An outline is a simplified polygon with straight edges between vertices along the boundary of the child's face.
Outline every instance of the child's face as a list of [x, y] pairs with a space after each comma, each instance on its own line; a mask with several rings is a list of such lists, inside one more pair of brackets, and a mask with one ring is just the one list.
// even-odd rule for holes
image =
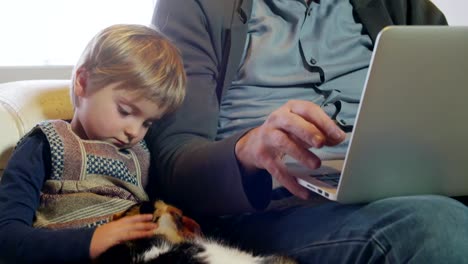
[[127, 89], [116, 89], [117, 83], [111, 84], [95, 91], [89, 93], [90, 89], [84, 89], [82, 94], [77, 94], [79, 102], [75, 109], [75, 113], [72, 122], [72, 130], [83, 139], [104, 141], [113, 144], [119, 148], [129, 148], [142, 140], [152, 122], [160, 118], [162, 114], [160, 109], [157, 104]]

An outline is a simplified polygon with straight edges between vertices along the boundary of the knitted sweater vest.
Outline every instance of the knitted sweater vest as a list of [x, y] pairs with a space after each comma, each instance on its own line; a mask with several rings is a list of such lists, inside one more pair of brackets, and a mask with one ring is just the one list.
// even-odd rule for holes
[[82, 140], [72, 131], [69, 123], [61, 120], [44, 121], [37, 125], [33, 131], [39, 129], [44, 133], [50, 146], [51, 166], [51, 173], [47, 178], [41, 191], [40, 203], [33, 226], [37, 227], [54, 228], [70, 228], [93, 227], [110, 221], [112, 215], [123, 210], [136, 203], [149, 199], [143, 188], [142, 179], [147, 179], [149, 168], [149, 152], [144, 141], [129, 149], [120, 150], [115, 146], [106, 142], [91, 140]]

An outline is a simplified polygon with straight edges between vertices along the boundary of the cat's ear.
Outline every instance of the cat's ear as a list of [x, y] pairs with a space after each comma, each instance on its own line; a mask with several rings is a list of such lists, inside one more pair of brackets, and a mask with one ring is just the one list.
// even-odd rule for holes
[[186, 238], [192, 238], [196, 236], [200, 236], [202, 234], [200, 225], [194, 220], [188, 217], [183, 216], [182, 219], [183, 227], [182, 231], [182, 235]]
[[140, 205], [139, 210], [140, 214], [154, 214], [156, 210], [155, 203], [147, 201], [143, 202], [141, 202]]
[[122, 212], [117, 213], [113, 215], [111, 220], [114, 221], [118, 220], [126, 216], [130, 216], [140, 214], [140, 208], [142, 204], [143, 203], [139, 203], [134, 205], [133, 205], [126, 210]]

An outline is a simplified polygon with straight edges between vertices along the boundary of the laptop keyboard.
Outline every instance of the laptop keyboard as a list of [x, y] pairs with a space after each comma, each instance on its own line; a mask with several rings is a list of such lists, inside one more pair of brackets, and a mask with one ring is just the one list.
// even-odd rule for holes
[[337, 173], [324, 174], [318, 175], [313, 175], [311, 174], [310, 176], [316, 179], [326, 183], [334, 187], [337, 187], [338, 185], [341, 174], [342, 173], [337, 172]]

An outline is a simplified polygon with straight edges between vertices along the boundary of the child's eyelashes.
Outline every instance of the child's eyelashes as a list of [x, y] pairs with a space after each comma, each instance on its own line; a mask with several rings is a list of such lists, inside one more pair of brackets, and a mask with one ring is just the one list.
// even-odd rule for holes
[[119, 113], [123, 116], [127, 116], [131, 114], [131, 112], [121, 105], [117, 105], [117, 109]]
[[149, 128], [152, 124], [152, 122], [151, 121], [147, 121], [143, 123], [143, 125], [145, 128]]
[[[136, 109], [133, 107], [124, 103], [117, 103], [116, 105], [118, 113], [119, 113], [121, 117], [126, 118], [133, 118], [138, 119], [143, 118], [141, 111], [138, 110], [138, 108]], [[141, 125], [143, 128], [147, 129], [152, 126], [153, 122], [156, 119], [154, 119], [150, 118], [141, 123]]]

